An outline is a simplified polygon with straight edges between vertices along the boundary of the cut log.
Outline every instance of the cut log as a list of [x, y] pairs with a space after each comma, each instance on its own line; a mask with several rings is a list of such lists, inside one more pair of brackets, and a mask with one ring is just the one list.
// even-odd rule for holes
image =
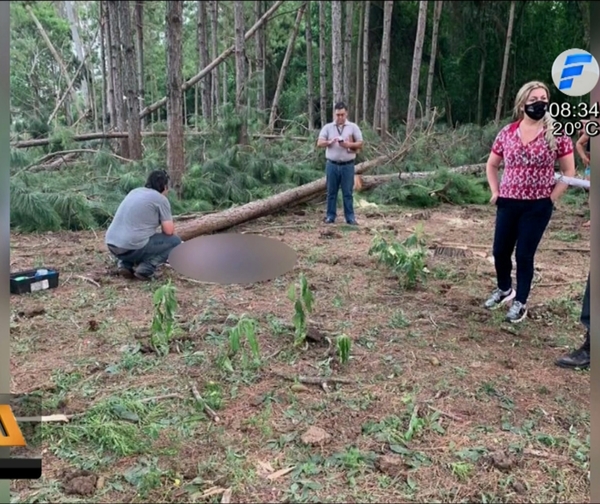
[[[217, 213], [205, 215], [177, 227], [177, 234], [185, 241], [203, 235], [225, 230], [230, 228], [316, 198], [326, 191], [326, 179], [324, 177], [310, 183], [283, 192], [265, 199], [252, 202]], [[366, 177], [359, 177], [362, 182], [362, 191], [395, 180], [422, 179], [434, 175], [436, 171], [420, 172], [381, 175]], [[359, 176], [371, 168], [381, 165], [390, 159], [388, 156], [381, 156], [372, 160], [357, 164], [354, 172]], [[485, 169], [485, 164], [478, 164], [450, 168], [450, 172], [463, 174], [480, 172]]]

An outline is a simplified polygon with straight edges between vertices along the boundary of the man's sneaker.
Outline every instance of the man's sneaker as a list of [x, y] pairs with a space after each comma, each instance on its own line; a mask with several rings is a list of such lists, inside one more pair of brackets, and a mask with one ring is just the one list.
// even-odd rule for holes
[[522, 303], [515, 300], [512, 304], [506, 316], [506, 321], [513, 323], [517, 323], [522, 321], [527, 315], [527, 310], [526, 306]]
[[590, 364], [590, 355], [589, 348], [585, 345], [568, 354], [556, 360], [555, 363], [558, 366], [564, 368], [577, 368], [584, 369], [589, 368]]
[[512, 288], [508, 291], [505, 292], [500, 290], [498, 287], [492, 293], [485, 303], [485, 307], [489, 309], [494, 309], [510, 301], [515, 297], [516, 293]]

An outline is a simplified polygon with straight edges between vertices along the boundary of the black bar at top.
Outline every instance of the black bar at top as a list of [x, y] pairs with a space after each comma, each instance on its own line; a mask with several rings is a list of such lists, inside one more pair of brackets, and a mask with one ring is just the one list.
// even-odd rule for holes
[[31, 479], [40, 479], [42, 472], [42, 459], [40, 458], [35, 459], [29, 458], [2, 458], [0, 461], [0, 480]]

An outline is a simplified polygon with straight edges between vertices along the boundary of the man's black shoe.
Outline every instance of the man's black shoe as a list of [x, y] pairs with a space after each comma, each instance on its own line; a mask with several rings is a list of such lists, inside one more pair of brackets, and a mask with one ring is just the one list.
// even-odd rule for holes
[[590, 364], [590, 355], [589, 348], [583, 346], [578, 349], [558, 359], [555, 363], [557, 366], [565, 368], [577, 368], [584, 369], [589, 368]]

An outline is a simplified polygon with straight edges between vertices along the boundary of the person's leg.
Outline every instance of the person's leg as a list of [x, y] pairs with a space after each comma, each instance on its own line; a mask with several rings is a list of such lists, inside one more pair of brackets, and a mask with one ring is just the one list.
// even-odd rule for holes
[[177, 235], [166, 235], [162, 233], [157, 233], [151, 237], [145, 247], [140, 250], [136, 258], [139, 263], [135, 268], [134, 273], [137, 278], [144, 279], [151, 278], [154, 274], [157, 267], [166, 263], [170, 253], [177, 246], [183, 242]]
[[128, 256], [129, 252], [124, 254], [120, 254], [121, 249], [115, 249], [111, 246], [109, 246], [108, 249], [110, 253], [117, 261], [117, 271], [120, 276], [130, 279], [134, 278], [134, 262], [130, 260]]
[[346, 222], [349, 224], [356, 224], [353, 205], [354, 172], [355, 168], [353, 163], [341, 167], [341, 187], [343, 198], [343, 205]]
[[485, 305], [488, 308], [495, 308], [512, 300], [515, 294], [512, 284], [511, 276], [512, 268], [512, 262], [511, 258], [517, 239], [517, 226], [519, 215], [519, 203], [504, 199], [499, 199], [497, 203], [497, 208], [493, 248], [493, 253], [497, 279], [497, 288], [493, 290], [491, 296], [486, 300]]
[[339, 166], [330, 162], [326, 162], [327, 204], [327, 211], [325, 221], [332, 224], [335, 221], [337, 212], [337, 198], [340, 186], [340, 179]]
[[516, 262], [516, 279], [517, 283], [515, 299], [507, 315], [507, 320], [514, 323], [519, 322], [527, 316], [527, 303], [534, 274], [534, 260], [537, 249], [553, 213], [553, 202], [549, 199], [527, 202], [528, 209], [523, 212], [518, 225], [518, 234], [515, 258]]
[[555, 363], [557, 366], [567, 368], [588, 368], [590, 365], [590, 328], [591, 318], [590, 295], [590, 273], [588, 277], [585, 291], [583, 299], [580, 320], [586, 329], [585, 339], [581, 347], [568, 354], [561, 357]]

